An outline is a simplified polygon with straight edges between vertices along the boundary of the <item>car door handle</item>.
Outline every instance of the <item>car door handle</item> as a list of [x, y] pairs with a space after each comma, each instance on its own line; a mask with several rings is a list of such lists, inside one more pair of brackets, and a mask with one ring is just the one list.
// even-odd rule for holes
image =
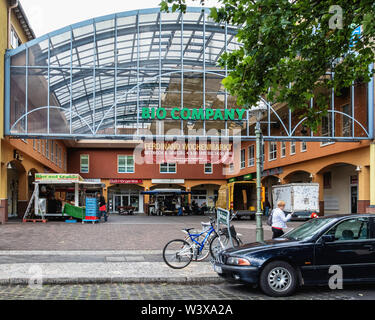
[[374, 251], [374, 245], [364, 245], [364, 248], [368, 248], [370, 251]]

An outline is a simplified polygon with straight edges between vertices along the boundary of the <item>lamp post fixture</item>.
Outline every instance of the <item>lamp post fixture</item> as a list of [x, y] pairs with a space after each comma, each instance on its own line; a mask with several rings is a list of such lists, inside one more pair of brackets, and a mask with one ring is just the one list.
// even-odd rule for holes
[[263, 117], [263, 113], [267, 111], [267, 106], [263, 101], [259, 101], [256, 106], [252, 107], [250, 111], [256, 118], [256, 126], [255, 130], [256, 140], [256, 177], [257, 199], [256, 226], [256, 242], [264, 242], [264, 232], [262, 224], [262, 216], [263, 214], [261, 204], [261, 192], [262, 188], [261, 183], [261, 173], [262, 175], [261, 163], [262, 159], [261, 158], [263, 136], [261, 131], [260, 122]]

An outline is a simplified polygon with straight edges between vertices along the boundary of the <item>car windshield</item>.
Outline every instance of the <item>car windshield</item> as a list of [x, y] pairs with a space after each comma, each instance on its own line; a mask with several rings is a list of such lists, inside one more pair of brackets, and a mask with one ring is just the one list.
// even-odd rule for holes
[[314, 235], [318, 232], [319, 232], [326, 226], [336, 219], [334, 218], [328, 218], [322, 219], [316, 218], [318, 219], [313, 219], [303, 224], [281, 236], [281, 238], [286, 238], [292, 240], [297, 240], [299, 241], [308, 239]]

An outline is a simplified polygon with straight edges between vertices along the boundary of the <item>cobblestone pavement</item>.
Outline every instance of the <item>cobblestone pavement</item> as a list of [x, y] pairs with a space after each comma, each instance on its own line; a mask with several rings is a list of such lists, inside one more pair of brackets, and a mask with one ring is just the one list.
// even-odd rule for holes
[[285, 298], [271, 298], [263, 294], [259, 289], [255, 289], [244, 285], [219, 284], [215, 285], [189, 285], [167, 284], [97, 284], [95, 285], [46, 285], [41, 288], [31, 288], [27, 286], [0, 286], [0, 300], [361, 300], [374, 299], [375, 295], [375, 286], [348, 287], [343, 290], [331, 290], [327, 288], [301, 288], [294, 296]]
[[[9, 250], [143, 250], [151, 250], [162, 249], [169, 240], [184, 237], [180, 229], [191, 227], [201, 229], [200, 221], [209, 222], [209, 216], [160, 217], [136, 216], [121, 216], [111, 215], [108, 223], [90, 224], [83, 224], [79, 223], [73, 224], [62, 221], [50, 221], [46, 224], [40, 223], [22, 223], [18, 221], [11, 221], [7, 224], [0, 226], [0, 251]], [[255, 229], [255, 221], [245, 220], [234, 221], [235, 229], [242, 234], [243, 242], [252, 242], [256, 240]], [[270, 228], [264, 222], [265, 239], [270, 239], [272, 235]], [[287, 225], [293, 228], [301, 222], [291, 222]]]

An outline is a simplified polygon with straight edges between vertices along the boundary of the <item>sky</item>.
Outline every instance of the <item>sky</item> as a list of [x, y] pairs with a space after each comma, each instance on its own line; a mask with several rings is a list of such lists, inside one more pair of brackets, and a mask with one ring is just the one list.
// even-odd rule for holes
[[[161, 0], [106, 0], [104, 1], [98, 0], [20, 0], [21, 4], [28, 18], [31, 27], [34, 31], [37, 37], [41, 36], [47, 33], [75, 23], [83, 21], [88, 19], [118, 12], [159, 7]], [[213, 0], [206, 0], [205, 7], [211, 7], [217, 5], [219, 1]], [[187, 0], [189, 6], [200, 6], [199, 1]]]

